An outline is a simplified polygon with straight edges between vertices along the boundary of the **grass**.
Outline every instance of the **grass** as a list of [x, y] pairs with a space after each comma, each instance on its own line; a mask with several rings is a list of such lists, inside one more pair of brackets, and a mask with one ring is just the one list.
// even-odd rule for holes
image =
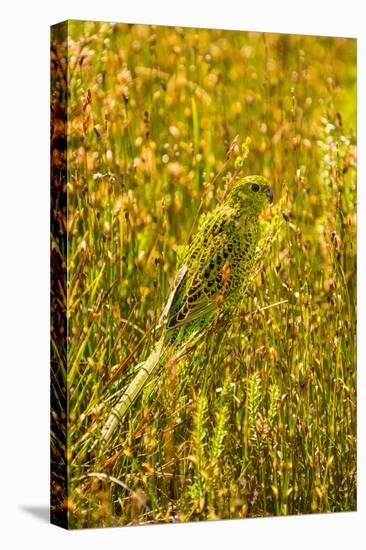
[[[68, 474], [69, 497], [66, 503], [70, 525], [75, 528], [356, 510], [356, 156], [355, 147], [356, 41], [345, 39], [85, 22], [68, 23], [68, 168], [66, 185], [68, 198], [67, 286]], [[183, 359], [162, 370], [145, 389], [106, 451], [89, 451], [114, 402], [134, 375], [134, 366], [149, 355], [154, 343], [154, 328], [174, 278], [177, 254], [197, 226], [199, 215], [215, 208], [233, 174], [263, 174], [270, 180], [277, 203], [282, 196], [283, 225], [268, 250], [245, 303], [241, 303], [229, 329], [214, 332]], [[266, 212], [263, 224], [273, 224], [274, 213]], [[66, 363], [59, 351], [59, 364]]]

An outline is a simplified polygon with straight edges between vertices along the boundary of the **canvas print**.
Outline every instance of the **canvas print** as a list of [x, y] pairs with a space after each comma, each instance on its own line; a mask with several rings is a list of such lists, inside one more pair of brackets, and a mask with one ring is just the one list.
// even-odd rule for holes
[[73, 529], [349, 511], [356, 510], [356, 43], [355, 39], [69, 20], [51, 28], [51, 519], [54, 524]]

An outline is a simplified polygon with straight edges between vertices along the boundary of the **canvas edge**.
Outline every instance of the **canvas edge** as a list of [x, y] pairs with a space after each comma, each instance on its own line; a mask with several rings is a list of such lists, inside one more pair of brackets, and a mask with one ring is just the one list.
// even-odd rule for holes
[[67, 419], [68, 421], [67, 392], [67, 240], [67, 106], [68, 96], [67, 85], [68, 71], [67, 67], [68, 61], [67, 49], [68, 21], [63, 22], [50, 26], [50, 197], [50, 309], [51, 313], [50, 324], [50, 447], [50, 523], [66, 529], [69, 529], [68, 511]]

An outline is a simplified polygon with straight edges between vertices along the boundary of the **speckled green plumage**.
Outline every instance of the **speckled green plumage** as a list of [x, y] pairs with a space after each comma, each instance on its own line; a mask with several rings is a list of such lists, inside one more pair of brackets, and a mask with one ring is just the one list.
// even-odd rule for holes
[[250, 176], [241, 180], [235, 185], [222, 204], [215, 209], [213, 213], [207, 216], [182, 255], [174, 286], [160, 319], [160, 327], [163, 332], [161, 337], [148, 359], [140, 365], [140, 370], [114, 409], [102, 431], [102, 439], [107, 442], [154, 370], [165, 361], [172, 350], [178, 350], [187, 344], [192, 337], [205, 331], [218, 316], [223, 317], [228, 316], [241, 299], [246, 287], [255, 262], [255, 255], [259, 232], [259, 215], [273, 198], [268, 181], [260, 176]]
[[272, 196], [266, 179], [259, 176], [251, 176], [240, 181], [234, 188], [227, 198], [204, 222], [185, 250], [178, 273], [174, 297], [168, 311], [164, 312], [167, 333], [166, 342], [174, 335], [174, 340], [182, 342], [194, 331], [208, 325], [212, 319], [216, 308], [220, 308], [220, 314], [226, 314], [241, 298], [241, 294], [245, 291], [248, 279], [254, 264], [259, 231], [259, 215]]

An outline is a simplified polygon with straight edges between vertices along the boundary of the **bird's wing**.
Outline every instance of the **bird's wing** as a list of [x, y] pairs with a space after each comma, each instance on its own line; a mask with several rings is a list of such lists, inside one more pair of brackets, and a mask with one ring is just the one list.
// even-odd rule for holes
[[175, 291], [175, 295], [171, 301], [167, 316], [167, 328], [172, 328], [176, 326], [180, 326], [213, 313], [217, 305], [217, 298], [221, 290], [221, 281], [224, 264], [228, 262], [223, 253], [224, 248], [228, 241], [229, 235], [226, 230], [227, 224], [224, 224], [220, 232], [213, 234], [210, 220], [197, 235], [190, 248], [190, 252], [185, 259], [188, 266], [180, 284], [179, 292]]
[[158, 326], [159, 327], [163, 325], [168, 316], [174, 301], [177, 295], [177, 292], [181, 286], [187, 273], [188, 268], [185, 263], [179, 270], [175, 279], [174, 283], [174, 287], [171, 291], [162, 313], [159, 319]]
[[167, 324], [167, 328], [173, 328], [177, 326], [181, 326], [198, 319], [204, 316], [214, 312], [216, 305], [216, 301], [211, 299], [205, 299], [197, 301], [193, 306], [189, 306], [187, 302], [168, 320]]

